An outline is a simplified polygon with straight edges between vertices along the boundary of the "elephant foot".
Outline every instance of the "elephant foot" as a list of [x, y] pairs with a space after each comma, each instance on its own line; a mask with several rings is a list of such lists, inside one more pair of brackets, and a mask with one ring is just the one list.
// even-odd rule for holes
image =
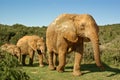
[[49, 69], [51, 70], [55, 70], [56, 69], [53, 65], [49, 65]]
[[60, 68], [59, 66], [55, 69], [59, 72], [64, 72], [64, 68]]
[[41, 67], [44, 67], [44, 65], [42, 64], [38, 65]]
[[100, 70], [100, 71], [104, 71], [105, 70], [104, 66], [98, 66]]
[[24, 66], [28, 66], [26, 64], [22, 64]]
[[34, 65], [29, 63], [28, 66], [32, 66]]
[[83, 74], [79, 71], [73, 71], [73, 75], [75, 76], [79, 76]]

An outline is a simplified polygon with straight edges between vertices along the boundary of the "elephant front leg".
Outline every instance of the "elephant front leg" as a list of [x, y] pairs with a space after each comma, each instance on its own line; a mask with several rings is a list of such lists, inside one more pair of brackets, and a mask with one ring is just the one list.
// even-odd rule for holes
[[73, 74], [75, 76], [80, 76], [81, 74], [80, 69], [80, 65], [82, 58], [82, 54], [79, 53], [75, 53], [75, 61], [74, 65]]
[[58, 64], [58, 59], [57, 61], [58, 54], [54, 54], [53, 61], [54, 66], [56, 67]]
[[43, 55], [40, 50], [37, 50], [39, 62], [39, 66], [42, 67], [44, 66], [43, 61]]
[[82, 45], [81, 43], [80, 48], [77, 48], [75, 54], [75, 61], [74, 65], [73, 74], [75, 76], [79, 76], [83, 73], [80, 72], [80, 66], [83, 54], [83, 43]]
[[57, 71], [60, 72], [64, 72], [64, 69], [66, 61], [66, 55], [64, 51], [60, 51], [58, 55], [59, 61], [59, 65], [57, 67]]
[[44, 66], [43, 61], [43, 57], [42, 53], [40, 53], [38, 54], [39, 60], [39, 66], [42, 67]]
[[51, 70], [55, 70], [55, 68], [53, 62], [53, 56], [54, 56], [53, 52], [50, 52], [48, 53], [49, 57], [48, 55], [49, 59], [49, 69]]
[[29, 55], [30, 56], [29, 61], [29, 65], [32, 66], [33, 65], [34, 53], [34, 52]]

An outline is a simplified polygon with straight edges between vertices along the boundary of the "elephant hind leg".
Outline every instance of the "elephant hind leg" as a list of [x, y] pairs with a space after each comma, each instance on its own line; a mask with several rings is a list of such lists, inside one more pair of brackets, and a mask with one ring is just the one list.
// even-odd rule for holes
[[26, 55], [22, 55], [22, 63], [25, 67], [26, 64], [25, 63]]
[[34, 53], [28, 56], [30, 57], [29, 60], [29, 65], [32, 66], [33, 65]]
[[53, 61], [54, 52], [53, 51], [49, 52], [48, 50], [49, 60], [49, 69], [51, 70], [55, 70], [55, 67]]

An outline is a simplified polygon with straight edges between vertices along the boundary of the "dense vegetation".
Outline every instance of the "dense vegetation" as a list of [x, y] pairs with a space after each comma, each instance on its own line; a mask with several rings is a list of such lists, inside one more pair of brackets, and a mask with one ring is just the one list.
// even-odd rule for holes
[[0, 50], [0, 80], [28, 80], [31, 78], [26, 74], [27, 73], [21, 70], [23, 70], [20, 66], [19, 68], [19, 64], [17, 58], [15, 56], [9, 55], [11, 54], [4, 51]]
[[[102, 60], [105, 64], [117, 66], [120, 66], [120, 44], [119, 46], [120, 42], [120, 24], [114, 24], [110, 25], [106, 25], [98, 27], [100, 28], [99, 36], [100, 42], [101, 56]], [[47, 28], [46, 26], [38, 27], [30, 27], [23, 25], [19, 24], [15, 24], [11, 26], [10, 25], [6, 25], [0, 24], [0, 46], [5, 43], [9, 43], [16, 44], [16, 43], [18, 40], [20, 38], [25, 35], [37, 35], [41, 36], [45, 39], [46, 30]], [[89, 64], [93, 62], [94, 62], [92, 46], [91, 43], [83, 43], [85, 44], [84, 49], [84, 55], [83, 59], [82, 64]], [[67, 55], [67, 62], [71, 64], [73, 64], [74, 53], [72, 54]], [[1, 77], [1, 73], [0, 75]], [[37, 62], [37, 59], [36, 60]]]
[[[99, 29], [100, 31], [99, 30], [100, 45], [102, 56], [103, 63], [104, 62], [111, 63], [117, 65], [119, 65], [120, 63], [120, 44], [119, 46], [120, 42], [120, 24], [115, 24], [111, 25], [107, 25], [98, 27], [101, 29]], [[25, 35], [38, 35], [44, 37], [45, 40], [46, 29], [48, 28], [46, 26], [38, 27], [28, 27], [24, 25], [20, 24], [15, 24], [11, 26], [10, 25], [6, 25], [0, 24], [0, 45], [1, 45], [5, 43], [9, 43], [16, 44], [16, 43], [18, 40], [20, 38]], [[94, 57], [93, 59], [93, 53], [91, 43], [85, 43], [84, 54], [83, 63], [88, 63], [92, 61], [93, 61]], [[72, 55], [74, 54], [71, 54], [69, 55], [68, 54], [69, 60], [67, 61], [71, 62], [73, 61], [73, 57], [69, 56]]]
[[42, 28], [38, 27], [29, 27], [19, 24], [15, 24], [11, 26], [7, 25], [4, 25], [0, 24], [0, 45], [7, 42], [8, 43], [17, 44], [15, 43], [19, 40], [18, 39], [25, 35], [34, 35], [32, 34], [42, 36], [45, 38], [45, 33], [46, 27], [43, 26]]

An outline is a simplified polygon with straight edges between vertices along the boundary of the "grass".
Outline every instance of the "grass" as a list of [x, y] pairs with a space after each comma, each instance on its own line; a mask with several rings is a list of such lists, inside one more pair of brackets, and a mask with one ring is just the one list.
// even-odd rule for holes
[[78, 77], [76, 77], [72, 75], [72, 71], [73, 65], [69, 64], [67, 64], [65, 68], [65, 72], [61, 73], [60, 73], [56, 71], [51, 71], [48, 69], [48, 65], [47, 65], [44, 67], [43, 68], [39, 67], [38, 68], [38, 63], [33, 63], [35, 64], [31, 67], [29, 66], [25, 66], [24, 65], [23, 70], [25, 70], [26, 73], [30, 76], [30, 80], [119, 80], [120, 78], [120, 66], [116, 67], [117, 66], [109, 66], [105, 64], [104, 63], [105, 69], [105, 71], [101, 71], [103, 72], [99, 71], [99, 70], [96, 66], [95, 64], [81, 64], [81, 70], [83, 74], [84, 75], [82, 75]]

